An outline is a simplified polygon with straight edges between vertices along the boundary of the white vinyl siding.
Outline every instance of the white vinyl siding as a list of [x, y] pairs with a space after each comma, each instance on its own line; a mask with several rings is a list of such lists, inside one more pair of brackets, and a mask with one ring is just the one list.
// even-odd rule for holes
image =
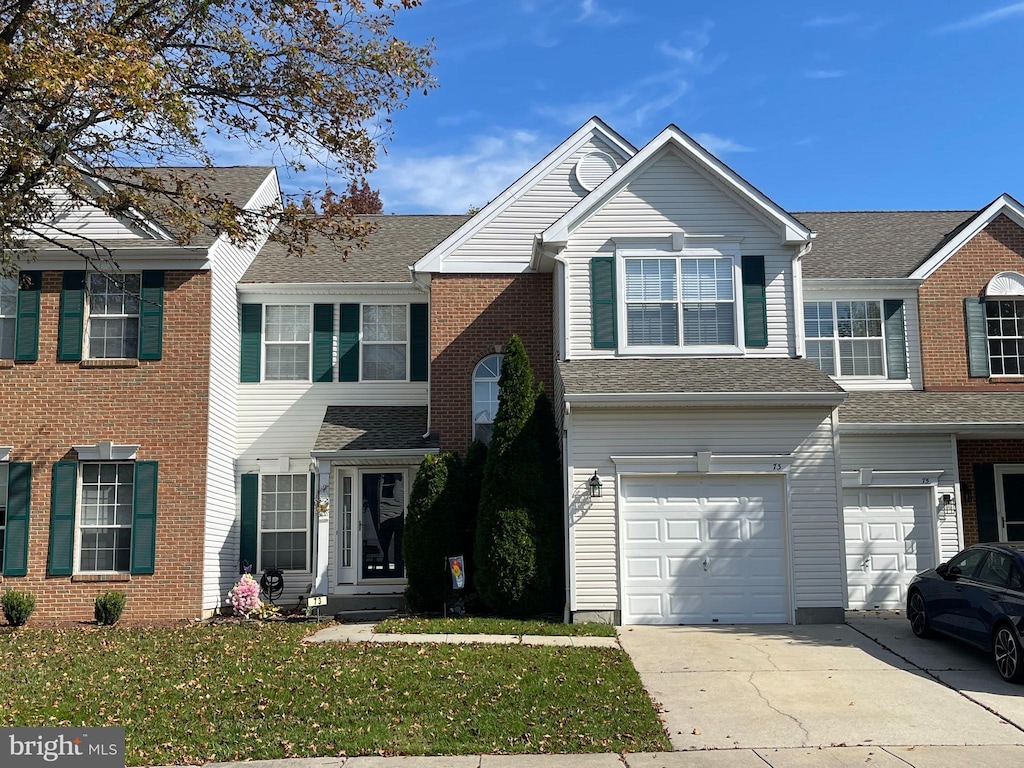
[[[924, 435], [888, 434], [869, 435], [843, 433], [840, 438], [840, 450], [843, 473], [855, 473], [866, 467], [877, 472], [913, 472], [917, 486], [926, 476], [926, 472], [941, 471], [935, 492], [939, 498], [944, 494], [954, 495], [958, 472], [954, 459], [954, 440], [950, 434]], [[933, 518], [939, 545], [939, 561], [947, 560], [962, 548], [955, 504], [945, 509], [940, 507], [937, 499], [933, 499]], [[885, 483], [884, 474], [877, 477], [873, 476], [872, 483]]]
[[576, 182], [573, 172], [575, 165], [583, 156], [596, 151], [608, 153], [619, 166], [625, 161], [621, 151], [598, 137], [592, 137], [549, 174], [516, 199], [472, 237], [446, 258], [446, 268], [458, 268], [458, 261], [494, 261], [519, 265], [524, 268], [528, 265], [533, 251], [535, 235], [554, 222], [586, 195], [587, 191]]
[[[573, 611], [609, 611], [618, 609], [617, 522], [615, 472], [610, 456], [692, 456], [698, 451], [735, 455], [790, 454], [788, 513], [792, 579], [795, 607], [840, 607], [844, 604], [840, 528], [830, 412], [819, 409], [587, 409], [576, 406], [572, 409], [569, 460], [572, 469], [569, 516], [573, 543], [571, 576], [574, 592]], [[592, 499], [584, 491], [587, 481], [596, 469], [604, 484], [602, 498]]]
[[103, 212], [96, 206], [72, 199], [66, 190], [55, 187], [46, 189], [52, 200], [54, 216], [49, 225], [39, 229], [42, 235], [55, 238], [66, 238], [70, 236], [98, 240], [115, 240], [154, 239], [152, 235], [128, 220], [115, 218]]
[[15, 342], [17, 307], [17, 277], [0, 277], [0, 359], [13, 359], [15, 350]]
[[[835, 379], [847, 390], [896, 390], [923, 389], [918, 307], [916, 295], [903, 289], [874, 289], [865, 297], [865, 291], [850, 290], [826, 292], [819, 287], [805, 285], [804, 303], [805, 313], [804, 327], [798, 329], [804, 334], [807, 358], [814, 360], [816, 350], [810, 339], [809, 319], [806, 314], [806, 308], [813, 304], [833, 305], [837, 302], [873, 301], [881, 305], [884, 313], [884, 300], [894, 299], [903, 301], [908, 375], [906, 379], [891, 379], [876, 375], [834, 375]], [[836, 356], [835, 363], [838, 369], [840, 359]], [[880, 354], [885, 358], [884, 343]], [[836, 347], [833, 343], [833, 354], [837, 356]], [[884, 317], [882, 331], [884, 335]]]
[[[672, 234], [683, 230], [688, 233], [714, 236], [720, 240], [738, 242], [742, 254], [764, 255], [768, 328], [768, 347], [745, 350], [748, 356], [787, 356], [795, 353], [795, 339], [792, 329], [792, 264], [795, 248], [782, 245], [778, 228], [691, 166], [675, 151], [667, 149], [652, 158], [630, 181], [587, 220], [571, 232], [567, 248], [560, 256], [566, 262], [568, 358], [615, 356], [615, 350], [594, 349], [592, 341], [590, 258], [613, 256], [618, 248], [634, 249], [640, 241], [654, 242], [654, 247], [667, 247]], [[708, 240], [697, 244], [697, 248], [714, 244]], [[620, 313], [618, 321], [621, 328], [627, 320]]]
[[[210, 250], [211, 274], [210, 353], [208, 438], [207, 455], [203, 611], [207, 612], [222, 606], [225, 596], [237, 578], [239, 554], [238, 504], [235, 467], [237, 445], [239, 337], [237, 283], [266, 239], [264, 234], [249, 245], [232, 243], [226, 236], [219, 237]], [[271, 170], [246, 207], [252, 210], [261, 210], [279, 200], [278, 174]]]

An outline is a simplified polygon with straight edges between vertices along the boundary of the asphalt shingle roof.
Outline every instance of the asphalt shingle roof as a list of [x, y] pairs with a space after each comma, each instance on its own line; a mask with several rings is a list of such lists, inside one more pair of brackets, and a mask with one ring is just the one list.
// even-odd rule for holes
[[437, 448], [439, 444], [437, 435], [423, 436], [427, 429], [427, 408], [423, 406], [328, 406], [314, 447], [314, 451], [397, 450], [419, 451]]
[[[407, 283], [411, 279], [409, 266], [442, 241], [470, 218], [466, 215], [373, 215], [363, 217], [377, 227], [366, 239], [365, 247], [359, 248], [351, 241], [333, 240], [319, 234], [313, 234], [310, 239], [315, 248], [299, 256], [289, 255], [283, 245], [269, 242], [257, 256], [241, 279], [243, 283], [381, 282], [386, 283]], [[347, 259], [343, 256], [346, 246], [350, 249]]]
[[840, 407], [840, 423], [881, 424], [1017, 424], [1024, 430], [1024, 392], [965, 392], [941, 392], [919, 391], [879, 392], [856, 391], [850, 393], [848, 399]]
[[908, 276], [978, 212], [974, 211], [855, 211], [851, 212], [803, 212], [791, 214], [817, 233], [810, 251], [803, 259], [803, 274], [805, 279], [833, 278], [899, 278]]
[[567, 394], [717, 393], [839, 393], [843, 390], [816, 366], [805, 359], [771, 358], [619, 358], [611, 359], [561, 361], [557, 364]]

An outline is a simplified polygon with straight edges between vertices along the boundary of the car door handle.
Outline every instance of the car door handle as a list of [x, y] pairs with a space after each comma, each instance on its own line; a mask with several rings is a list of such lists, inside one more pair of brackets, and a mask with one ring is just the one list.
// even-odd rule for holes
[[995, 601], [997, 601], [1001, 599], [1001, 595], [997, 593], [989, 593], [988, 595], [990, 600]]
[[955, 591], [958, 592], [963, 592], [963, 587], [958, 585], [958, 586], [955, 587]]

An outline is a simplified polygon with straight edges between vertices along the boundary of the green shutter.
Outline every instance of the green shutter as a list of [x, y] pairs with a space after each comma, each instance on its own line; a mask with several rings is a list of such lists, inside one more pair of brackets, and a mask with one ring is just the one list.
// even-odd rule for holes
[[768, 331], [764, 256], [754, 255], [744, 255], [741, 261], [744, 334], [745, 347], [763, 348], [768, 346]]
[[37, 361], [38, 354], [39, 323], [42, 273], [38, 271], [21, 272], [19, 276], [19, 287], [17, 295], [17, 312], [14, 360], [25, 362]]
[[313, 309], [313, 339], [312, 362], [313, 369], [312, 382], [331, 382], [333, 378], [333, 320], [334, 304], [314, 304]]
[[429, 346], [428, 323], [428, 305], [424, 303], [410, 305], [410, 381], [421, 382], [428, 380], [428, 350]]
[[999, 533], [994, 466], [992, 463], [976, 463], [973, 468], [976, 504], [977, 523], [979, 542], [994, 542], [999, 540]]
[[82, 359], [83, 347], [85, 300], [85, 287], [86, 273], [82, 271], [67, 271], [63, 273], [60, 309], [58, 350], [58, 361], [76, 361]]
[[969, 297], [964, 299], [966, 333], [969, 368], [969, 377], [988, 377], [990, 373], [990, 360], [989, 356], [985, 299], [976, 297]]
[[593, 347], [597, 349], [615, 349], [617, 345], [615, 259], [611, 257], [593, 257], [590, 263], [591, 293], [591, 303]]
[[130, 570], [132, 574], [153, 574], [155, 569], [156, 527], [158, 476], [158, 461], [137, 461], [135, 465], [134, 480], [134, 498], [132, 524], [131, 561]]
[[262, 310], [262, 304], [241, 304], [240, 309], [240, 383], [258, 383], [261, 379]]
[[60, 461], [53, 464], [48, 572], [49, 576], [63, 576], [72, 575], [74, 566], [73, 559], [74, 545], [78, 462]]
[[360, 304], [341, 304], [340, 309], [339, 352], [339, 380], [343, 382], [354, 382], [359, 380], [359, 346]]
[[139, 333], [138, 356], [139, 360], [159, 360], [162, 356], [163, 309], [164, 299], [164, 271], [143, 271], [141, 277], [141, 291]]
[[2, 560], [2, 572], [4, 576], [27, 576], [27, 563], [29, 539], [29, 530], [31, 499], [31, 463], [11, 462], [9, 466], [6, 527], [4, 543], [4, 549], [0, 553]]
[[244, 572], [246, 566], [250, 566], [251, 572], [255, 574], [257, 565], [258, 517], [259, 493], [259, 474], [243, 474], [241, 478], [241, 517], [240, 540], [240, 572]]
[[905, 380], [908, 376], [905, 329], [905, 317], [904, 302], [900, 300], [885, 300], [883, 304], [885, 323], [885, 341], [888, 375], [888, 379], [895, 380]]

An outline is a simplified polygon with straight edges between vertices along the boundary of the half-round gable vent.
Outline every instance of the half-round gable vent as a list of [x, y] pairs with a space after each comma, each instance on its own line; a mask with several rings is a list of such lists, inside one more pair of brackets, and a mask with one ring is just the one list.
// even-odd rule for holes
[[617, 168], [614, 159], [607, 153], [596, 151], [587, 154], [578, 161], [574, 169], [576, 180], [586, 191], [591, 191], [612, 174]]
[[1016, 272], [1007, 271], [995, 275], [988, 283], [985, 293], [986, 297], [1005, 296], [1024, 296], [1024, 276]]

